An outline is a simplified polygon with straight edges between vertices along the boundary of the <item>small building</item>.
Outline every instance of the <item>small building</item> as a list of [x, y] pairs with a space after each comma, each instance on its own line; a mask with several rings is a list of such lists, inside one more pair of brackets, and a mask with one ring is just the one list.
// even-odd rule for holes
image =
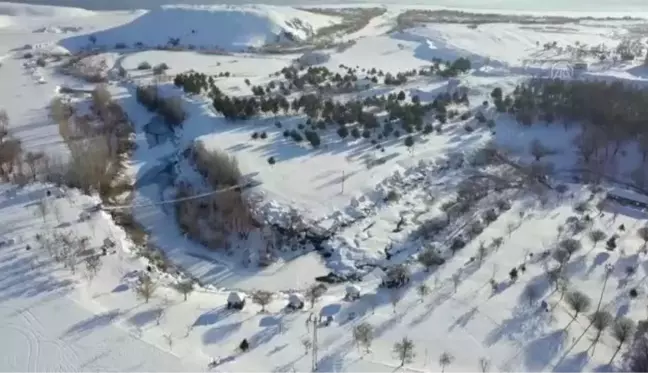
[[346, 287], [346, 291], [345, 300], [351, 301], [359, 299], [361, 295], [361, 289], [359, 286], [355, 285], [349, 285]]
[[304, 298], [301, 294], [295, 293], [293, 293], [289, 295], [287, 308], [290, 310], [296, 310], [303, 309], [304, 305]]
[[229, 295], [227, 301], [227, 309], [230, 309], [241, 310], [244, 308], [245, 304], [245, 300], [246, 298], [244, 293], [232, 291]]

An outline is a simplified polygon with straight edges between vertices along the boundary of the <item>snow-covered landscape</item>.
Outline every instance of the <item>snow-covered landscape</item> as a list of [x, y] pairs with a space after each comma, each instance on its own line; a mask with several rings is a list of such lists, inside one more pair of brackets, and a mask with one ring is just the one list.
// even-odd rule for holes
[[365, 372], [648, 371], [648, 131], [644, 125], [648, 119], [648, 14], [621, 10], [597, 13], [460, 10], [408, 5], [166, 5], [147, 10], [98, 11], [0, 2], [0, 213], [0, 371], [182, 371]]

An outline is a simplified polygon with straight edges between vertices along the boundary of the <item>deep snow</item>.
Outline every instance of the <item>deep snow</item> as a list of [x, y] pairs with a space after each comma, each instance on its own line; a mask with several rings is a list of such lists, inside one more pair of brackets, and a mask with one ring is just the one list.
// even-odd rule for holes
[[[0, 236], [7, 244], [0, 248], [0, 331], [3, 336], [0, 371], [82, 370], [203, 371], [213, 357], [224, 360], [216, 371], [310, 371], [311, 359], [302, 346], [314, 327], [306, 322], [312, 312], [334, 316], [331, 325], [318, 328], [318, 371], [439, 371], [438, 356], [445, 351], [456, 357], [446, 371], [475, 371], [480, 357], [491, 360], [491, 371], [605, 371], [617, 344], [607, 332], [592, 354], [587, 315], [581, 316], [563, 332], [573, 316], [547, 282], [545, 267], [555, 265], [552, 259], [540, 260], [541, 253], [552, 248], [574, 205], [593, 196], [587, 188], [574, 183], [562, 197], [552, 193], [544, 206], [526, 192], [509, 197], [514, 205], [444, 265], [429, 273], [413, 263], [411, 285], [398, 294], [398, 302], [392, 307], [393, 293], [377, 287], [380, 275], [374, 272], [358, 284], [363, 296], [355, 302], [343, 301], [344, 285], [332, 286], [314, 308], [292, 313], [284, 311], [290, 291], [301, 291], [330, 269], [348, 270], [360, 263], [382, 264], [386, 245], [402, 249], [395, 261], [409, 261], [422, 244], [411, 237], [421, 220], [435, 216], [467, 169], [446, 170], [455, 154], [468, 155], [491, 139], [522, 161], [529, 160], [528, 145], [537, 138], [560, 150], [548, 158], [559, 167], [569, 168], [576, 158], [570, 141], [574, 134], [559, 127], [524, 129], [506, 117], [498, 118], [495, 136], [483, 128], [467, 134], [462, 121], [447, 125], [444, 133], [418, 137], [412, 153], [399, 140], [385, 145], [388, 162], [367, 170], [366, 157], [376, 157], [361, 140], [340, 140], [336, 135], [325, 138], [325, 147], [316, 151], [283, 139], [272, 118], [232, 125], [213, 113], [204, 97], [184, 98], [189, 119], [170, 141], [155, 145], [148, 142], [142, 127], [153, 117], [132, 98], [134, 84], [152, 81], [149, 72], [136, 70], [140, 62], [169, 64], [169, 76], [192, 69], [206, 73], [231, 72], [231, 77], [217, 79], [217, 85], [229, 95], [250, 94], [244, 79], [260, 85], [299, 55], [209, 55], [191, 51], [125, 51], [101, 53], [94, 57], [125, 68], [133, 81], [114, 82], [108, 87], [135, 124], [138, 148], [128, 166], [128, 173], [138, 181], [134, 205], [149, 205], [173, 194], [158, 172], [195, 140], [235, 153], [244, 172], [255, 174], [269, 214], [294, 207], [324, 227], [336, 226], [363, 214], [363, 219], [342, 229], [327, 245], [337, 250], [327, 262], [313, 252], [260, 269], [242, 267], [237, 257], [208, 251], [180, 235], [168, 206], [142, 206], [134, 213], [169, 259], [204, 284], [185, 300], [171, 287], [177, 275], [152, 272], [160, 287], [148, 304], [135, 297], [133, 277], [149, 263], [135, 255], [135, 247], [105, 213], [96, 213], [89, 222], [78, 222], [79, 215], [98, 200], [73, 191], [55, 190], [54, 197], [44, 198], [44, 185], [36, 184], [21, 189], [4, 184], [0, 201]], [[88, 46], [88, 34], [95, 33], [98, 44], [147, 42], [164, 43], [182, 28], [197, 28], [195, 40], [222, 46], [258, 46], [283, 29], [303, 35], [335, 19], [281, 7], [212, 8], [165, 8], [161, 10], [105, 13], [5, 5], [11, 21], [0, 32], [4, 53], [0, 75], [4, 84], [0, 99], [10, 116], [10, 130], [29, 149], [64, 155], [67, 149], [47, 115], [46, 105], [62, 85], [87, 86], [46, 67], [36, 67], [16, 49], [31, 43], [36, 55], [64, 46]], [[543, 69], [542, 61], [569, 55], [543, 51], [542, 44], [555, 40], [563, 47], [577, 42], [614, 47], [636, 22], [597, 22], [560, 28], [509, 24], [484, 25], [475, 31], [463, 25], [429, 25], [385, 35], [398, 11], [390, 8], [384, 17], [356, 33], [357, 43], [344, 51], [331, 50], [327, 67], [337, 72], [340, 64], [395, 72], [429, 65], [433, 56], [448, 59], [466, 55], [475, 61], [476, 70], [461, 78], [475, 109], [496, 85], [510, 91], [516, 83]], [[567, 266], [571, 287], [597, 299], [602, 289], [603, 307], [616, 316], [624, 315], [639, 320], [645, 317], [646, 298], [629, 299], [631, 287], [645, 294], [646, 262], [636, 230], [645, 223], [646, 213], [611, 206], [591, 227], [619, 235], [617, 251], [609, 252], [587, 240], [587, 231], [576, 236], [584, 246]], [[89, 282], [81, 266], [75, 275], [52, 260], [38, 244], [35, 235], [66, 231], [77, 237], [88, 236], [96, 249], [108, 236], [117, 242], [116, 252], [105, 257], [99, 275]], [[362, 95], [403, 91], [427, 100], [448, 89], [448, 81], [419, 76], [401, 87], [376, 86]], [[274, 291], [276, 296], [265, 314], [250, 301], [241, 313], [225, 310], [229, 289]], [[645, 81], [633, 64], [591, 63], [590, 78]], [[205, 21], [151, 30], [144, 22], [165, 12], [188, 12]], [[365, 321], [373, 324], [376, 336], [371, 352], [365, 355], [351, 341], [352, 326]], [[239, 14], [248, 33], [223, 33], [212, 39], [205, 36], [213, 26], [205, 23]], [[406, 335], [416, 343], [415, 361], [399, 369], [391, 346]], [[488, 245], [499, 236], [503, 246], [491, 249], [481, 265], [474, 261], [480, 242]], [[523, 293], [530, 283], [554, 311], [540, 311], [540, 298], [530, 303]], [[524, 263], [526, 268], [516, 283], [509, 280], [509, 270]], [[80, 27], [69, 34], [32, 31], [56, 27]], [[403, 192], [400, 199], [391, 203], [381, 202], [389, 189]], [[414, 288], [424, 282], [433, 290], [421, 301]], [[242, 355], [234, 351], [244, 337], [253, 348]], [[304, 118], [280, 118], [286, 127], [297, 126]], [[252, 132], [268, 131], [268, 140], [251, 141]], [[51, 206], [46, 218], [39, 216], [38, 202]], [[637, 156], [629, 150], [625, 167], [631, 168]], [[393, 231], [401, 217], [408, 223], [400, 232]], [[491, 278], [500, 286], [497, 294], [491, 292]], [[613, 268], [605, 288], [606, 264]], [[305, 28], [285, 21], [300, 18]], [[269, 155], [278, 158], [275, 166], [267, 165]], [[167, 82], [161, 88], [179, 95]], [[180, 177], [196, 177], [187, 168]]]

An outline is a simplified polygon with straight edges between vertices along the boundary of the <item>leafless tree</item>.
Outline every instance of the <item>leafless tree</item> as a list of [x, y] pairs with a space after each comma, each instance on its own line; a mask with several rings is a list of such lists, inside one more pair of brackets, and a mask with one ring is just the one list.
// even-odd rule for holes
[[417, 292], [420, 298], [421, 303], [423, 302], [425, 297], [430, 294], [431, 289], [430, 289], [428, 285], [424, 283], [422, 283], [417, 286]]
[[160, 308], [155, 311], [155, 317], [156, 325], [159, 326], [165, 314], [165, 310], [164, 308]]
[[483, 242], [480, 242], [477, 253], [477, 259], [479, 267], [481, 267], [482, 264], [484, 259], [488, 253], [488, 251], [486, 247]]
[[415, 356], [414, 346], [414, 342], [406, 337], [404, 337], [401, 341], [394, 344], [393, 350], [397, 357], [400, 362], [401, 367], [407, 363], [411, 363]]
[[172, 350], [173, 346], [173, 338], [171, 334], [164, 334], [163, 337], [164, 337], [168, 347], [169, 347], [169, 350]]
[[183, 295], [183, 300], [186, 301], [189, 295], [193, 292], [194, 288], [194, 282], [191, 280], [186, 280], [176, 283], [174, 287], [176, 291]]
[[100, 270], [102, 264], [101, 255], [89, 255], [85, 257], [84, 261], [85, 265], [85, 272], [86, 276], [90, 282], [94, 279]]
[[310, 303], [311, 304], [311, 308], [314, 308], [315, 303], [323, 296], [326, 291], [326, 287], [320, 284], [312, 284], [306, 291], [306, 295], [305, 293], [306, 298]]
[[461, 282], [461, 272], [459, 271], [452, 275], [452, 279], [454, 288], [454, 292], [456, 293]]
[[451, 364], [454, 360], [454, 356], [447, 352], [444, 352], [440, 355], [439, 360], [439, 364], [442, 368], [442, 373], [444, 372], [446, 367]]
[[594, 247], [596, 247], [598, 243], [605, 239], [606, 235], [603, 231], [599, 230], [594, 230], [589, 233], [589, 237], [592, 242], [594, 243]]
[[500, 248], [503, 243], [503, 238], [501, 237], [497, 237], [495, 238], [494, 238], [491, 244], [491, 247], [496, 251]]
[[483, 357], [479, 359], [479, 361], [480, 369], [482, 373], [486, 373], [489, 371], [490, 365], [491, 364], [490, 360], [484, 357]]
[[392, 304], [394, 315], [396, 312], [396, 308], [402, 297], [402, 293], [400, 289], [394, 288], [389, 292], [390, 303]]
[[368, 322], [364, 322], [357, 325], [353, 327], [353, 337], [354, 341], [359, 348], [363, 346], [366, 352], [370, 351], [371, 346], [374, 336], [373, 327]]
[[154, 294], [157, 288], [157, 284], [155, 284], [151, 277], [146, 274], [142, 274], [139, 278], [134, 289], [137, 297], [144, 300], [146, 304]]
[[265, 308], [271, 301], [273, 297], [273, 293], [268, 291], [261, 290], [257, 290], [259, 291], [255, 291], [252, 295], [252, 298], [253, 302], [261, 306], [262, 307], [261, 312], [265, 312]]
[[45, 222], [46, 224], [49, 211], [49, 202], [46, 198], [42, 198], [38, 203], [37, 205], [38, 209], [38, 214], [42, 217], [44, 224]]
[[428, 271], [435, 266], [438, 266], [442, 261], [442, 260], [436, 250], [432, 248], [428, 248], [418, 255], [417, 259], [419, 263], [425, 267], [426, 271]]
[[312, 342], [310, 339], [306, 338], [305, 338], [301, 340], [302, 345], [304, 348], [304, 355], [307, 355], [309, 352], [312, 346]]
[[630, 319], [626, 317], [622, 317], [615, 320], [612, 331], [612, 335], [617, 341], [619, 343], [612, 357], [611, 356], [610, 364], [612, 364], [616, 356], [626, 342], [628, 342], [632, 337], [636, 328], [634, 322]]
[[559, 243], [559, 247], [567, 252], [570, 256], [571, 257], [575, 252], [579, 251], [582, 247], [581, 243], [578, 240], [570, 238], [568, 238], [563, 240]]
[[565, 328], [565, 330], [570, 326], [572, 322], [576, 320], [577, 316], [581, 313], [586, 312], [591, 308], [591, 300], [588, 296], [581, 292], [577, 291], [572, 291], [566, 294], [566, 300], [568, 305], [574, 313], [570, 322]]
[[644, 249], [648, 243], [648, 226], [645, 226], [640, 228], [637, 231], [638, 236], [644, 241]]
[[608, 311], [600, 310], [595, 312], [590, 316], [590, 320], [592, 324], [592, 326], [596, 329], [596, 333], [595, 337], [593, 341], [593, 354], [594, 349], [600, 338], [602, 333], [614, 322], [614, 318]]

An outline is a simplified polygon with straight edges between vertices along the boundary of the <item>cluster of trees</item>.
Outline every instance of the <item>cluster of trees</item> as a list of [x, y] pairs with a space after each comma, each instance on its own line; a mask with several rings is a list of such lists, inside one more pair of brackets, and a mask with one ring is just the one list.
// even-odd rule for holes
[[164, 119], [166, 123], [172, 126], [179, 126], [186, 118], [186, 114], [182, 106], [182, 102], [180, 98], [175, 96], [171, 97], [162, 97], [159, 93], [157, 86], [153, 85], [149, 85], [145, 86], [138, 86], [136, 90], [136, 100], [150, 111], [159, 114]]
[[633, 181], [643, 188], [648, 184], [648, 178], [643, 169], [648, 158], [648, 130], [644, 124], [648, 119], [648, 92], [639, 88], [625, 85], [620, 82], [607, 83], [602, 81], [562, 80], [535, 79], [527, 83], [517, 86], [512, 95], [503, 96], [500, 88], [494, 89], [491, 95], [499, 112], [507, 112], [515, 116], [518, 122], [525, 125], [531, 125], [539, 120], [549, 124], [559, 121], [567, 126], [571, 123], [578, 123], [582, 128], [581, 134], [575, 141], [575, 147], [579, 153], [582, 169], [590, 175], [611, 175], [615, 173], [617, 165], [617, 159], [624, 145], [638, 143], [643, 165], [632, 174]]

